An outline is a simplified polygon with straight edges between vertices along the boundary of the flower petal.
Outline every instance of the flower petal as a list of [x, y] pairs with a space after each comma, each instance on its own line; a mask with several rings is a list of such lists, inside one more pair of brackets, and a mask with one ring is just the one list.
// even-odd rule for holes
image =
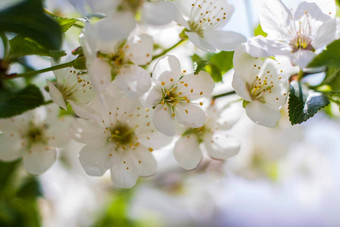
[[152, 25], [163, 25], [167, 24], [176, 19], [177, 15], [177, 10], [175, 6], [172, 2], [145, 2], [143, 5], [142, 17], [145, 22]]
[[140, 176], [146, 177], [155, 174], [157, 170], [157, 162], [156, 160], [150, 151], [146, 150], [148, 149], [142, 146], [138, 146], [140, 147], [134, 151], [134, 156], [136, 163], [138, 174]]
[[101, 148], [105, 146], [106, 142], [105, 129], [101, 127], [101, 126], [90, 120], [88, 120], [77, 118], [79, 119], [74, 120], [74, 122], [71, 126], [71, 130], [73, 137], [73, 139], [80, 143], [87, 144], [91, 145], [92, 147]]
[[[300, 5], [305, 6], [306, 6], [306, 2], [314, 4], [316, 4], [317, 8], [321, 10], [323, 14], [327, 15], [334, 18], [336, 14], [336, 5], [334, 1], [332, 0], [305, 0], [297, 7], [300, 7]], [[302, 10], [304, 8], [310, 13], [316, 12], [316, 7], [311, 8], [301, 7]]]
[[272, 109], [271, 106], [265, 104], [258, 101], [256, 101], [249, 103], [246, 107], [246, 112], [249, 118], [256, 123], [267, 127], [275, 127], [277, 123], [281, 117], [280, 111], [276, 109]]
[[209, 31], [204, 34], [204, 37], [210, 45], [219, 50], [229, 51], [233, 51], [241, 44], [247, 41], [247, 39], [242, 34], [234, 32], [229, 31], [217, 30], [211, 30], [213, 31]]
[[56, 161], [56, 150], [57, 149], [48, 147], [42, 144], [34, 144], [29, 151], [25, 151], [23, 154], [23, 161], [24, 167], [29, 173], [34, 175], [38, 175], [44, 172], [49, 168], [53, 165], [52, 164]]
[[74, 120], [74, 118], [69, 116], [62, 116], [64, 117], [56, 118], [53, 123], [50, 124], [48, 129], [46, 132], [47, 137], [49, 137], [49, 141], [48, 142], [50, 146], [58, 148], [63, 148], [71, 139], [71, 135], [69, 131], [71, 124]]
[[115, 186], [117, 186], [123, 188], [130, 188], [135, 185], [138, 178], [138, 171], [133, 159], [130, 157], [130, 154], [126, 154], [124, 155], [119, 153], [115, 153], [113, 158], [111, 170], [111, 178]]
[[21, 157], [22, 153], [22, 152], [25, 147], [23, 146], [24, 142], [20, 137], [20, 136], [13, 133], [11, 137], [11, 133], [3, 133], [5, 134], [0, 134], [0, 145], [1, 143], [0, 150], [0, 160], [7, 161], [13, 161]]
[[174, 82], [172, 83], [176, 83], [179, 79], [182, 73], [180, 63], [177, 57], [171, 55], [167, 55], [167, 56], [161, 58], [156, 64], [152, 74], [152, 77], [157, 80], [165, 82], [169, 82], [171, 78], [172, 78]]
[[176, 106], [175, 111], [175, 116], [177, 121], [184, 125], [189, 127], [196, 128], [200, 127], [204, 125], [206, 120], [206, 115], [204, 111], [199, 107], [193, 104], [189, 104], [185, 103], [186, 104], [181, 103]]
[[195, 100], [204, 97], [209, 97], [211, 94], [214, 88], [215, 84], [212, 78], [208, 73], [204, 71], [200, 71], [197, 75], [191, 74], [183, 76], [183, 77], [177, 87], [177, 92], [181, 92], [183, 96], [184, 96], [190, 99], [188, 100]]
[[112, 160], [111, 161], [112, 157], [110, 155], [110, 149], [111, 148], [107, 147], [100, 148], [89, 145], [85, 145], [87, 146], [83, 147], [79, 154], [79, 159], [82, 166], [87, 174], [91, 176], [101, 176], [110, 168]]
[[291, 51], [291, 49], [288, 44], [274, 40], [266, 39], [265, 37], [261, 36], [257, 36], [248, 40], [246, 44], [246, 52], [250, 54], [251, 56], [256, 57], [266, 57], [278, 55], [288, 55]]
[[289, 37], [289, 29], [286, 29], [292, 26], [292, 22], [293, 16], [288, 8], [283, 4], [281, 0], [266, 0], [262, 2], [259, 13], [260, 23], [262, 28], [264, 32], [268, 33], [268, 38], [272, 39], [281, 40], [287, 40]]
[[208, 154], [211, 158], [221, 160], [225, 160], [229, 158], [238, 154], [240, 147], [240, 142], [234, 138], [229, 136], [224, 133], [218, 132], [220, 133], [208, 134], [206, 135], [204, 139], [204, 144]]
[[189, 37], [190, 41], [194, 43], [197, 47], [203, 50], [211, 52], [215, 52], [217, 49], [209, 42], [205, 39], [201, 38], [196, 32], [185, 32], [185, 34]]
[[133, 14], [128, 12], [123, 12], [125, 13], [117, 13], [113, 15], [101, 20], [98, 22], [94, 24], [94, 32], [99, 35], [97, 35], [100, 40], [102, 41], [117, 40], [126, 39], [132, 30], [135, 28], [136, 24]]
[[134, 94], [138, 96], [140, 96], [147, 92], [151, 86], [151, 78], [148, 72], [144, 69], [136, 65], [131, 65], [127, 67], [125, 67], [120, 69], [119, 73], [115, 79], [114, 82], [115, 83], [121, 88], [125, 90], [126, 92]]
[[146, 34], [142, 34], [140, 35], [135, 35], [133, 36], [128, 39], [126, 45], [124, 46], [125, 50], [125, 54], [128, 59], [129, 60], [134, 63], [138, 65], [144, 65], [148, 63], [152, 60], [153, 40], [154, 39], [150, 36]]
[[191, 170], [197, 167], [199, 164], [202, 158], [202, 153], [200, 148], [199, 145], [198, 139], [193, 135], [190, 135], [186, 136], [180, 137], [180, 139], [176, 142], [174, 150], [174, 155], [176, 160], [184, 169]]
[[249, 83], [249, 84], [253, 83], [254, 79], [259, 73], [263, 64], [264, 64], [264, 61], [259, 58], [255, 58], [249, 55], [246, 50], [246, 46], [247, 45], [243, 44], [237, 48], [234, 54], [233, 63], [235, 72], [245, 83]]
[[232, 86], [236, 93], [243, 99], [250, 102], [252, 99], [250, 95], [247, 87], [247, 83], [246, 82], [242, 80], [241, 76], [235, 71], [234, 76], [233, 74]]
[[321, 48], [329, 44], [334, 40], [337, 39], [336, 34], [337, 28], [336, 21], [334, 18], [323, 23], [322, 24], [319, 28], [316, 34], [316, 36], [313, 40], [312, 42], [312, 46], [316, 49]]
[[62, 108], [66, 110], [67, 109], [65, 101], [62, 94], [55, 86], [51, 81], [47, 80], [47, 82], [49, 89], [49, 93], [51, 97], [52, 100], [58, 105]]
[[306, 67], [312, 60], [316, 55], [314, 52], [307, 50], [300, 50], [295, 53], [293, 53], [290, 55], [290, 59], [291, 57], [293, 63], [298, 66], [302, 69]]
[[94, 58], [93, 61], [90, 62], [88, 66], [88, 73], [93, 84], [97, 92], [102, 92], [110, 85], [111, 79], [111, 67], [105, 62], [98, 58]]
[[170, 113], [170, 109], [165, 106], [167, 105], [164, 105], [158, 104], [154, 111], [153, 121], [154, 125], [159, 131], [165, 135], [170, 136], [171, 136], [175, 135], [176, 131], [176, 124], [171, 112]]

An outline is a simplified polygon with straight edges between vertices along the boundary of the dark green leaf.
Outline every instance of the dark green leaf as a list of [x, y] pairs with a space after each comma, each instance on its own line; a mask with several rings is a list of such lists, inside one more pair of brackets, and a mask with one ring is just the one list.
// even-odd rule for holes
[[50, 17], [44, 13], [42, 4], [42, 0], [23, 0], [17, 4], [5, 9], [0, 12], [0, 31], [14, 32], [19, 34], [25, 37], [28, 37], [34, 40], [46, 48], [56, 50], [60, 49], [62, 42], [62, 32], [60, 27], [58, 23]]
[[316, 92], [311, 90], [307, 90], [306, 88], [302, 87], [300, 83], [292, 82], [290, 87], [289, 102], [289, 118], [292, 125], [299, 124], [307, 120], [315, 115], [319, 110], [328, 105], [329, 105], [329, 101], [327, 96], [321, 93]]
[[53, 59], [57, 60], [61, 57], [66, 55], [67, 54], [63, 51], [51, 50], [45, 48], [41, 46], [35, 42], [23, 37], [19, 35], [10, 40], [10, 47], [9, 56], [11, 59], [29, 55], [49, 56], [55, 58]]
[[329, 67], [327, 71], [326, 76], [323, 82], [322, 81], [322, 85], [327, 85], [333, 90], [340, 90], [340, 68], [336, 67]]
[[326, 47], [328, 48], [315, 57], [309, 65], [309, 67], [320, 67], [324, 66], [331, 67], [335, 67], [340, 68], [340, 60], [339, 56], [340, 50], [340, 40], [337, 40]]
[[266, 34], [262, 29], [262, 28], [260, 23], [254, 30], [254, 36], [260, 36], [261, 35], [265, 37], [267, 36], [267, 32]]
[[40, 185], [36, 178], [32, 177], [28, 177], [30, 178], [26, 178], [23, 182], [17, 193], [17, 196], [23, 199], [34, 199], [37, 197], [42, 195], [42, 193]]
[[61, 28], [62, 32], [65, 32], [73, 26], [78, 20], [73, 18], [66, 18], [54, 16], [53, 17], [59, 24]]
[[33, 85], [31, 85], [18, 92], [14, 93], [8, 93], [2, 94], [2, 97], [0, 97], [0, 118], [8, 118], [17, 115], [21, 114], [26, 111], [30, 110], [44, 104], [44, 100], [39, 88]]
[[208, 64], [205, 68], [205, 69], [211, 76], [215, 82], [220, 82], [222, 81], [222, 77], [224, 73], [222, 72], [221, 71], [215, 64], [212, 63]]

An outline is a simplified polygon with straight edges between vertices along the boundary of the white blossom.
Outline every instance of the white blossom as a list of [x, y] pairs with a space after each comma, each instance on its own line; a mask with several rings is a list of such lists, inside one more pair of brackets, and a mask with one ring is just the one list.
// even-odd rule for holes
[[206, 120], [206, 114], [199, 106], [203, 106], [203, 100], [199, 102], [195, 102], [195, 100], [211, 95], [214, 87], [214, 82], [210, 75], [206, 72], [202, 71], [195, 75], [196, 74], [183, 75], [179, 60], [175, 57], [170, 55], [162, 58], [156, 64], [152, 74], [154, 83], [146, 99], [146, 105], [154, 108], [155, 110], [153, 121], [156, 128], [165, 135], [172, 136], [176, 134], [176, 121], [186, 126], [196, 128], [203, 126]]
[[72, 127], [75, 133], [75, 138], [77, 141], [87, 145], [81, 150], [79, 159], [87, 174], [94, 176], [101, 176], [110, 168], [113, 183], [118, 187], [129, 188], [135, 184], [139, 175], [145, 177], [155, 174], [157, 167], [157, 163], [152, 154], [153, 150], [161, 147], [169, 142], [170, 138], [166, 137], [160, 133], [153, 127], [152, 120], [152, 110], [146, 109], [142, 107], [136, 98], [127, 97], [116, 88], [110, 94], [104, 93], [105, 106], [97, 97], [87, 108], [81, 107], [74, 108], [76, 114], [80, 116]]
[[73, 118], [67, 117], [58, 118], [59, 108], [56, 104], [51, 104], [46, 107], [40, 107], [15, 117], [0, 120], [0, 130], [3, 134], [0, 134], [0, 141], [1, 145], [0, 150], [0, 159], [4, 161], [12, 161], [22, 157], [23, 159], [24, 168], [30, 173], [36, 175], [45, 172], [56, 160], [57, 148], [63, 148], [70, 139], [70, 137], [68, 130]]
[[261, 6], [260, 11], [260, 21], [263, 31], [268, 34], [267, 38], [260, 36], [252, 38], [248, 42], [248, 51], [252, 56], [259, 57], [265, 57], [279, 55], [284, 55], [289, 56], [293, 64], [304, 68], [316, 55], [315, 51], [325, 46], [337, 38], [336, 20], [334, 19], [335, 13], [335, 2], [332, 0], [319, 1], [321, 0], [311, 0], [301, 2], [296, 9], [289, 10], [280, 0], [265, 0]]
[[237, 46], [246, 41], [246, 38], [241, 34], [234, 32], [221, 30], [229, 21], [234, 11], [234, 7], [232, 5], [228, 4], [226, 0], [178, 0], [176, 4], [180, 13], [178, 17], [178, 23], [186, 27], [187, 31], [185, 33], [195, 45], [204, 50], [213, 52], [217, 50], [221, 50], [230, 51], [235, 50]]
[[[130, 35], [130, 29], [126, 27], [123, 21], [111, 23], [111, 20], [105, 19], [96, 23], [92, 26], [87, 24], [81, 37], [81, 41], [87, 60], [88, 73], [93, 84], [98, 92], [103, 92], [109, 86], [111, 81], [114, 80], [120, 87], [128, 92], [138, 95], [141, 95], [149, 89], [151, 85], [151, 81], [149, 73], [140, 66], [144, 65], [150, 62], [152, 58], [153, 42], [152, 37], [146, 34], [136, 35], [132, 33]], [[117, 15], [117, 18], [122, 18]]]
[[100, 2], [96, 0], [87, 0], [92, 12], [97, 13], [103, 13], [109, 17], [121, 12], [128, 12], [133, 20], [139, 13], [140, 17], [140, 20], [148, 24], [153, 25], [164, 25], [169, 23], [174, 20], [175, 20], [177, 13], [175, 5], [172, 2], [164, 0], [155, 0], [151, 1], [137, 0], [100, 0]]
[[207, 121], [202, 127], [198, 128], [186, 128], [180, 138], [176, 143], [174, 150], [175, 158], [180, 165], [184, 168], [188, 170], [196, 168], [200, 162], [203, 156], [202, 153], [202, 148], [205, 148], [206, 153], [213, 159], [221, 160], [225, 160], [235, 155], [239, 152], [240, 144], [236, 139], [228, 134], [227, 130], [233, 125], [228, 122], [218, 122], [221, 112], [214, 107], [210, 107], [207, 112]]
[[262, 60], [261, 58], [255, 58], [249, 55], [246, 51], [246, 45], [242, 44], [235, 52], [234, 57], [234, 65], [235, 73], [234, 73], [232, 85], [238, 95], [242, 97], [248, 103], [245, 108], [248, 116], [254, 122], [267, 127], [274, 127], [281, 116], [280, 110], [286, 102], [288, 94], [288, 80], [285, 73], [281, 67], [281, 64], [271, 59]]
[[66, 102], [71, 101], [75, 103], [80, 105], [84, 105], [88, 103], [95, 97], [95, 93], [89, 78], [88, 74], [82, 71], [76, 70], [72, 68], [66, 68], [54, 71], [56, 78], [56, 82], [52, 82], [48, 80], [47, 81], [51, 98], [54, 102], [64, 109], [67, 109]]

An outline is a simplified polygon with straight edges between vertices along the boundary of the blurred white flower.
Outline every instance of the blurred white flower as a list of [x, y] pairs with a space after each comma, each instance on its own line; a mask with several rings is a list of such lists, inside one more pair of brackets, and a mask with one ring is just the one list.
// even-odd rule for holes
[[185, 33], [194, 44], [203, 50], [214, 52], [218, 50], [230, 51], [235, 50], [237, 46], [246, 41], [245, 37], [239, 33], [221, 30], [227, 24], [231, 17], [234, 10], [233, 6], [228, 4], [226, 0], [178, 0], [176, 3], [178, 9], [180, 13], [178, 16], [178, 23], [186, 27], [187, 31]]
[[285, 103], [286, 103], [288, 91], [288, 80], [279, 63], [271, 59], [267, 59], [264, 61], [259, 58], [255, 58], [249, 55], [246, 51], [246, 45], [242, 44], [235, 52], [234, 59], [234, 65], [235, 73], [234, 73], [232, 85], [238, 95], [242, 97], [248, 103], [245, 108], [249, 118], [256, 123], [268, 127], [274, 127], [281, 116], [280, 110]]
[[197, 128], [203, 126], [206, 120], [206, 114], [198, 105], [203, 105], [203, 101], [196, 103], [192, 101], [211, 95], [214, 87], [214, 82], [210, 75], [203, 71], [200, 72], [196, 75], [192, 74], [186, 75], [182, 74], [180, 62], [175, 56], [165, 56], [158, 61], [152, 73], [154, 83], [146, 99], [146, 105], [154, 108], [155, 110], [153, 121], [156, 128], [165, 135], [172, 136], [176, 134], [176, 121], [188, 127]]
[[305, 68], [311, 60], [316, 56], [315, 51], [327, 45], [337, 38], [335, 14], [335, 4], [334, 0], [327, 0], [323, 1], [317, 0], [302, 1], [294, 11], [290, 11], [280, 0], [266, 0], [260, 8], [260, 21], [263, 31], [269, 34], [267, 38], [260, 36], [253, 38], [248, 41], [248, 51], [252, 56], [259, 57], [265, 57], [279, 55], [284, 55], [289, 56], [293, 64]]
[[30, 173], [36, 175], [45, 172], [56, 160], [56, 156], [57, 148], [63, 148], [70, 139], [70, 136], [68, 130], [73, 118], [69, 117], [64, 117], [58, 118], [59, 108], [56, 104], [51, 104], [46, 107], [42, 107], [26, 112], [23, 114], [12, 118], [0, 120], [0, 131], [3, 131], [0, 135], [0, 141], [1, 145], [0, 152], [0, 159], [4, 161], [12, 161], [22, 157], [23, 159], [24, 168]]
[[113, 183], [117, 186], [125, 188], [131, 188], [136, 182], [138, 176], [149, 176], [155, 174], [157, 167], [157, 163], [151, 152], [155, 149], [159, 148], [168, 143], [170, 138], [166, 137], [157, 131], [153, 126], [151, 121], [152, 117], [152, 111], [141, 106], [137, 99], [125, 97], [123, 93], [118, 92], [118, 87], [110, 94], [104, 93], [105, 106], [97, 97], [88, 107], [81, 107], [74, 105], [76, 114], [83, 118], [76, 120], [73, 126], [76, 141], [87, 145], [81, 150], [79, 159], [87, 174], [94, 176], [101, 176], [105, 173], [107, 169], [111, 169], [111, 175]]
[[87, 24], [81, 37], [81, 41], [87, 61], [88, 71], [90, 78], [98, 92], [103, 92], [110, 84], [111, 80], [114, 80], [123, 89], [134, 94], [140, 95], [146, 92], [151, 87], [151, 81], [149, 73], [140, 66], [148, 63], [152, 60], [153, 40], [151, 36], [144, 34], [138, 35], [130, 34], [130, 29], [121, 19], [125, 17], [123, 16], [116, 15], [117, 21], [114, 22], [110, 19], [105, 19], [98, 22], [92, 26]]
[[180, 138], [176, 143], [174, 150], [174, 154], [177, 161], [182, 167], [188, 170], [196, 168], [200, 162], [203, 156], [202, 155], [201, 147], [204, 146], [207, 153], [212, 159], [224, 160], [237, 154], [240, 147], [240, 143], [233, 137], [228, 134], [226, 130], [233, 126], [227, 122], [222, 123], [218, 122], [221, 112], [214, 107], [212, 107], [207, 110], [207, 121], [202, 127], [198, 128], [187, 128], [184, 132]]
[[[135, 18], [144, 22], [151, 25], [163, 25], [167, 24], [176, 19], [177, 12], [175, 5], [171, 1], [163, 0], [143, 1], [145, 0], [99, 0], [101, 1], [93, 0], [87, 0], [83, 1], [71, 0], [76, 7], [84, 10], [87, 4], [93, 13], [102, 13], [109, 17], [121, 12], [128, 12], [133, 20]], [[83, 10], [81, 11], [87, 11]]]
[[65, 68], [58, 70], [54, 71], [56, 78], [57, 79], [55, 83], [48, 80], [47, 81], [49, 89], [49, 93], [52, 100], [62, 108], [67, 110], [66, 102], [71, 101], [75, 103], [80, 105], [84, 105], [88, 103], [95, 97], [95, 93], [89, 78], [88, 74], [82, 71], [76, 70], [72, 68]]

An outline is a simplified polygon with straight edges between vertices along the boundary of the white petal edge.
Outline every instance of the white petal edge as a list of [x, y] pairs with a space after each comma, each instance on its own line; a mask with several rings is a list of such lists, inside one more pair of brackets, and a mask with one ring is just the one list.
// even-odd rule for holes
[[180, 139], [176, 142], [174, 150], [174, 156], [176, 160], [183, 168], [187, 170], [191, 170], [197, 167], [199, 164], [202, 158], [202, 153], [199, 144], [198, 140], [195, 135], [191, 135], [187, 136], [180, 137]]

